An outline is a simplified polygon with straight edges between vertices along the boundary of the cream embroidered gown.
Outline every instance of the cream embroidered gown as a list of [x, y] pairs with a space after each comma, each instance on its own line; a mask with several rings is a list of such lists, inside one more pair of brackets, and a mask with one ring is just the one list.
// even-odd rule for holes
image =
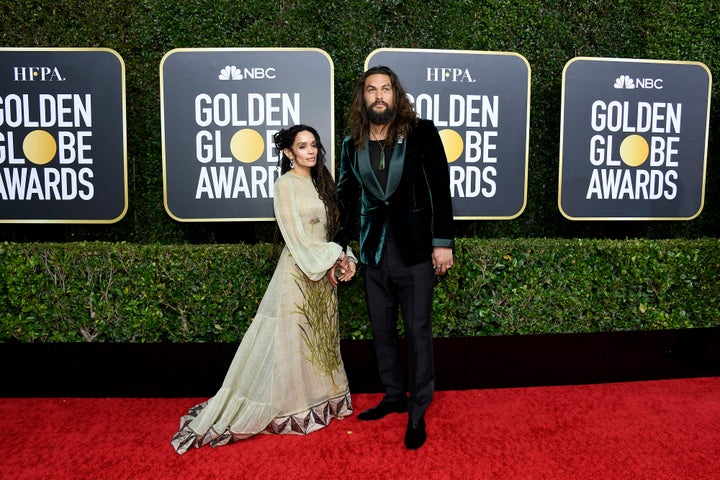
[[192, 447], [224, 445], [259, 433], [306, 434], [326, 426], [333, 417], [342, 418], [352, 413], [348, 382], [340, 354], [337, 299], [336, 291], [324, 275], [342, 253], [339, 245], [325, 240], [326, 215], [324, 206], [310, 178], [300, 177], [290, 171], [276, 181], [274, 204], [275, 213], [285, 245], [272, 278], [251, 324], [242, 340], [221, 387], [214, 397], [194, 407], [181, 419], [180, 428], [170, 443], [180, 455]]

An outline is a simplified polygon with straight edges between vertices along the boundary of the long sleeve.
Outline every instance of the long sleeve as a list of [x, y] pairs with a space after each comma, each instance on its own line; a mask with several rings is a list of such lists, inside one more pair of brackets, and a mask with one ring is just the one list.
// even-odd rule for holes
[[356, 176], [351, 167], [353, 160], [354, 150], [351, 137], [347, 137], [343, 142], [341, 151], [339, 175], [337, 185], [338, 198], [340, 210], [340, 227], [339, 232], [335, 235], [335, 240], [343, 246], [346, 247], [351, 240], [357, 236], [356, 226], [357, 218], [358, 199], [360, 192], [360, 185]]
[[342, 250], [341, 246], [333, 242], [326, 241], [326, 215], [323, 202], [319, 198], [311, 179], [298, 177], [291, 173], [280, 176], [276, 183], [274, 193], [274, 210], [277, 222], [286, 245], [297, 265], [307, 277], [314, 281], [321, 280], [337, 260]]
[[449, 174], [447, 161], [442, 141], [436, 128], [429, 123], [427, 130], [424, 134], [427, 144], [426, 162], [424, 166], [430, 191], [433, 213], [433, 246], [454, 248], [454, 239], [453, 216]]

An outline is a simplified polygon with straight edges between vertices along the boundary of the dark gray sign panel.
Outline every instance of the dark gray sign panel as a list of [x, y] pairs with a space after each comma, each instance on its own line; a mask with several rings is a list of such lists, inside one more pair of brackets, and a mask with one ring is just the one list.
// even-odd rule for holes
[[115, 223], [124, 217], [128, 207], [125, 108], [124, 61], [114, 50], [100, 48], [0, 48], [0, 223]]
[[366, 68], [382, 65], [392, 68], [398, 75], [420, 117], [433, 121], [440, 133], [449, 162], [454, 215], [456, 219], [511, 219], [520, 215], [526, 206], [529, 132], [530, 68], [526, 58], [514, 53], [470, 51], [398, 49], [378, 49], [370, 54], [366, 61]]
[[180, 221], [236, 221], [273, 219], [272, 201], [274, 184], [279, 174], [278, 161], [273, 143], [273, 135], [281, 129], [300, 123], [310, 125], [317, 130], [326, 149], [329, 170], [334, 173], [334, 133], [333, 66], [329, 56], [319, 49], [272, 48], [238, 49], [178, 49], [167, 52], [160, 66], [163, 151], [163, 169], [165, 208], [171, 217]]
[[690, 220], [700, 214], [704, 201], [711, 81], [711, 74], [704, 64], [693, 62], [590, 58], [578, 57], [567, 62], [563, 74], [562, 111], [560, 148], [559, 208], [565, 217], [572, 220]]

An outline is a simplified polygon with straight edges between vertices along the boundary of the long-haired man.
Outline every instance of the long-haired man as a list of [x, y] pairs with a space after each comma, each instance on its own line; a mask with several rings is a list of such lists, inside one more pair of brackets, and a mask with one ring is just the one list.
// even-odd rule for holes
[[[386, 393], [378, 405], [359, 414], [359, 420], [377, 420], [391, 413], [409, 413], [405, 441], [406, 448], [417, 449], [426, 442], [425, 413], [433, 397], [435, 381], [431, 316], [432, 298], [436, 276], [445, 274], [453, 264], [454, 232], [447, 160], [440, 136], [432, 122], [418, 118], [396, 74], [389, 67], [379, 66], [366, 70], [357, 83], [349, 113], [350, 135], [343, 141], [337, 187], [341, 215], [340, 228], [336, 241], [344, 246], [349, 242], [356, 220], [358, 200], [360, 204], [360, 261], [363, 265], [367, 306], [371, 323], [380, 378]], [[407, 380], [401, 367], [399, 335], [397, 329], [398, 310], [404, 322], [408, 353], [408, 371]]]

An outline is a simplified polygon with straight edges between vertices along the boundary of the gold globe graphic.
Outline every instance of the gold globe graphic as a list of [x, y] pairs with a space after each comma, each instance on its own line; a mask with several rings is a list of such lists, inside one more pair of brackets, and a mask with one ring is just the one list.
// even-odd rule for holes
[[262, 136], [254, 130], [250, 129], [241, 129], [232, 136], [230, 144], [230, 150], [234, 158], [243, 163], [252, 163], [258, 160], [263, 154], [265, 147]]
[[445, 151], [448, 163], [451, 163], [457, 160], [462, 154], [464, 147], [463, 139], [456, 131], [449, 129], [444, 129], [439, 132]]
[[634, 134], [625, 138], [622, 142], [620, 148], [620, 157], [625, 164], [632, 167], [637, 167], [643, 164], [647, 160], [649, 152], [649, 146], [646, 140], [641, 135]]
[[50, 162], [54, 158], [57, 151], [57, 143], [51, 134], [43, 130], [35, 130], [28, 133], [23, 142], [23, 151], [27, 160], [36, 165], [44, 165]]

